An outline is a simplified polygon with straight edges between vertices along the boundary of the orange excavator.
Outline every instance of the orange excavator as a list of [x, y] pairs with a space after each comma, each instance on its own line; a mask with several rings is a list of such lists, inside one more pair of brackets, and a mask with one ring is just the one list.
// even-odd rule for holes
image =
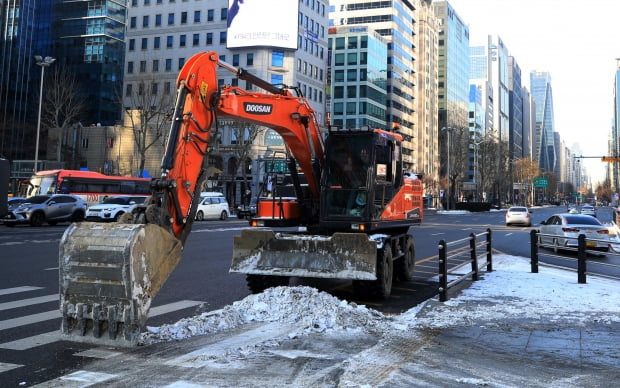
[[[282, 136], [288, 155], [289, 180], [283, 185], [273, 187], [269, 195], [260, 199], [251, 226], [234, 238], [231, 272], [246, 273], [249, 290], [258, 293], [271, 286], [288, 284], [290, 277], [350, 279], [360, 293], [386, 298], [390, 295], [393, 279], [408, 281], [413, 274], [415, 259], [414, 240], [408, 233], [409, 227], [422, 221], [422, 183], [402, 171], [401, 135], [392, 131], [366, 128], [345, 130], [332, 128], [321, 131], [312, 108], [299, 92], [287, 87], [278, 88], [240, 68], [236, 68], [220, 60], [215, 52], [194, 54], [183, 67], [177, 79], [177, 97], [160, 177], [151, 182], [152, 198], [148, 205], [112, 224], [85, 222], [72, 224], [61, 239], [59, 256], [60, 306], [62, 314], [61, 333], [69, 340], [119, 346], [134, 346], [146, 321], [152, 300], [181, 259], [182, 249], [191, 230], [203, 184], [215, 168], [207, 165], [209, 145], [219, 118], [230, 118], [271, 128]], [[218, 87], [217, 69], [225, 69], [267, 92], [254, 92], [231, 86]]]

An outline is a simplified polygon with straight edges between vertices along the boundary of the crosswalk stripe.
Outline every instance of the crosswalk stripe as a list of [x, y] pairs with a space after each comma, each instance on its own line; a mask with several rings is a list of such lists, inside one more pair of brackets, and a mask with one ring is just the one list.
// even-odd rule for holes
[[0, 373], [4, 372], [21, 367], [22, 365], [19, 364], [5, 363], [0, 362]]
[[36, 304], [45, 303], [53, 301], [59, 301], [59, 294], [51, 294], [51, 295], [19, 300], [11, 302], [0, 303], [0, 311], [5, 310], [27, 306]]
[[[50, 332], [28, 337], [13, 341], [0, 344], [0, 348], [14, 350], [26, 350], [35, 347], [44, 345], [58, 341], [62, 339], [60, 335], [60, 330]], [[200, 301], [182, 300], [177, 302], [151, 308], [149, 316], [153, 317], [175, 311], [199, 305], [205, 302]], [[54, 311], [54, 316], [48, 319], [60, 318], [60, 311]]]
[[43, 287], [25, 286], [20, 286], [22, 287], [17, 287], [4, 289], [0, 289], [0, 295], [6, 295], [15, 293], [31, 291], [40, 289]]
[[40, 322], [47, 320], [58, 318], [60, 317], [60, 312], [61, 311], [57, 310], [50, 311], [29, 315], [6, 320], [0, 321], [0, 330], [3, 330]]
[[76, 388], [89, 387], [118, 377], [118, 375], [98, 372], [94, 372], [81, 370], [69, 374], [34, 386], [40, 388], [49, 387]]

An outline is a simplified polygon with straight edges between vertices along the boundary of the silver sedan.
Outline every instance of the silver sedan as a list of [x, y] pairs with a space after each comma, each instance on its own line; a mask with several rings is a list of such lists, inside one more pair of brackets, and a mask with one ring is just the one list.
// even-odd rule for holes
[[556, 252], [560, 249], [577, 248], [579, 235], [583, 234], [586, 238], [586, 248], [589, 250], [595, 250], [605, 252], [609, 252], [609, 245], [610, 241], [608, 228], [597, 219], [588, 215], [565, 213], [553, 215], [540, 224], [540, 228], [539, 243], [545, 246], [550, 247]]

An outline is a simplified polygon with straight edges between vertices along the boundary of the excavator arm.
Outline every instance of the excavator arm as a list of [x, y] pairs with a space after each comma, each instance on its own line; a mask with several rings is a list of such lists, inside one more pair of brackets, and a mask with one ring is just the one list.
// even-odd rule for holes
[[[71, 224], [61, 239], [59, 250], [60, 307], [62, 315], [61, 332], [64, 337], [74, 341], [127, 346], [135, 346], [139, 334], [146, 321], [151, 302], [180, 260], [183, 246], [191, 230], [203, 181], [210, 175], [211, 167], [206, 164], [213, 125], [219, 117], [227, 117], [270, 127], [282, 135], [292, 154], [306, 175], [312, 196], [318, 201], [320, 174], [324, 157], [323, 141], [312, 109], [304, 98], [292, 95], [288, 89], [279, 89], [248, 73], [220, 61], [216, 52], [194, 54], [184, 65], [177, 79], [177, 97], [168, 139], [162, 162], [161, 176], [151, 182], [152, 196], [150, 203], [142, 212], [126, 217], [119, 223], [108, 224], [88, 222]], [[218, 88], [217, 68], [226, 69], [270, 93], [255, 93], [231, 86]]]

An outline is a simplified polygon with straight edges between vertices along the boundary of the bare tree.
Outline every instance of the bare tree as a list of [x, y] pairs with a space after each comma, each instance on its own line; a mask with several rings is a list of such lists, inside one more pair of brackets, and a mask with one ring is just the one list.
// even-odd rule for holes
[[58, 66], [53, 68], [49, 78], [46, 82], [46, 90], [44, 102], [44, 111], [42, 115], [42, 120], [48, 128], [53, 129], [47, 134], [56, 145], [56, 159], [67, 161], [69, 168], [76, 168], [77, 164], [75, 158], [76, 158], [77, 144], [73, 144], [69, 135], [71, 129], [75, 130], [76, 126], [80, 126], [78, 121], [85, 109], [85, 102], [78, 97], [80, 89], [79, 84], [75, 76], [67, 71], [64, 67]]
[[235, 162], [232, 170], [236, 173], [241, 175], [243, 179], [242, 196], [242, 204], [248, 205], [250, 196], [247, 193], [250, 186], [248, 181], [251, 180], [251, 174], [248, 178], [248, 174], [251, 173], [251, 160], [250, 156], [252, 152], [252, 146], [258, 135], [266, 130], [266, 128], [252, 123], [241, 121], [233, 121], [231, 127], [233, 140], [236, 145], [233, 149], [234, 160]]
[[469, 145], [470, 141], [468, 128], [446, 128], [444, 131], [444, 141], [446, 152], [443, 157], [444, 163], [447, 167], [445, 174], [448, 179], [448, 199], [449, 203], [454, 203], [454, 198], [456, 183], [460, 178], [464, 176], [467, 171], [469, 162]]
[[148, 152], [154, 145], [162, 144], [162, 139], [166, 130], [170, 123], [170, 114], [174, 104], [174, 95], [167, 93], [162, 93], [159, 80], [151, 76], [142, 76], [134, 83], [128, 83], [125, 91], [124, 102], [124, 107], [132, 129], [134, 138], [135, 151], [138, 156], [138, 176], [143, 176]]
[[[528, 202], [532, 202], [531, 194], [532, 192], [533, 179], [541, 174], [538, 164], [529, 159], [520, 159], [513, 162], [513, 179], [515, 183], [520, 183], [523, 188], [519, 191], [520, 199], [525, 200]], [[526, 190], [523, 194], [521, 190]]]

